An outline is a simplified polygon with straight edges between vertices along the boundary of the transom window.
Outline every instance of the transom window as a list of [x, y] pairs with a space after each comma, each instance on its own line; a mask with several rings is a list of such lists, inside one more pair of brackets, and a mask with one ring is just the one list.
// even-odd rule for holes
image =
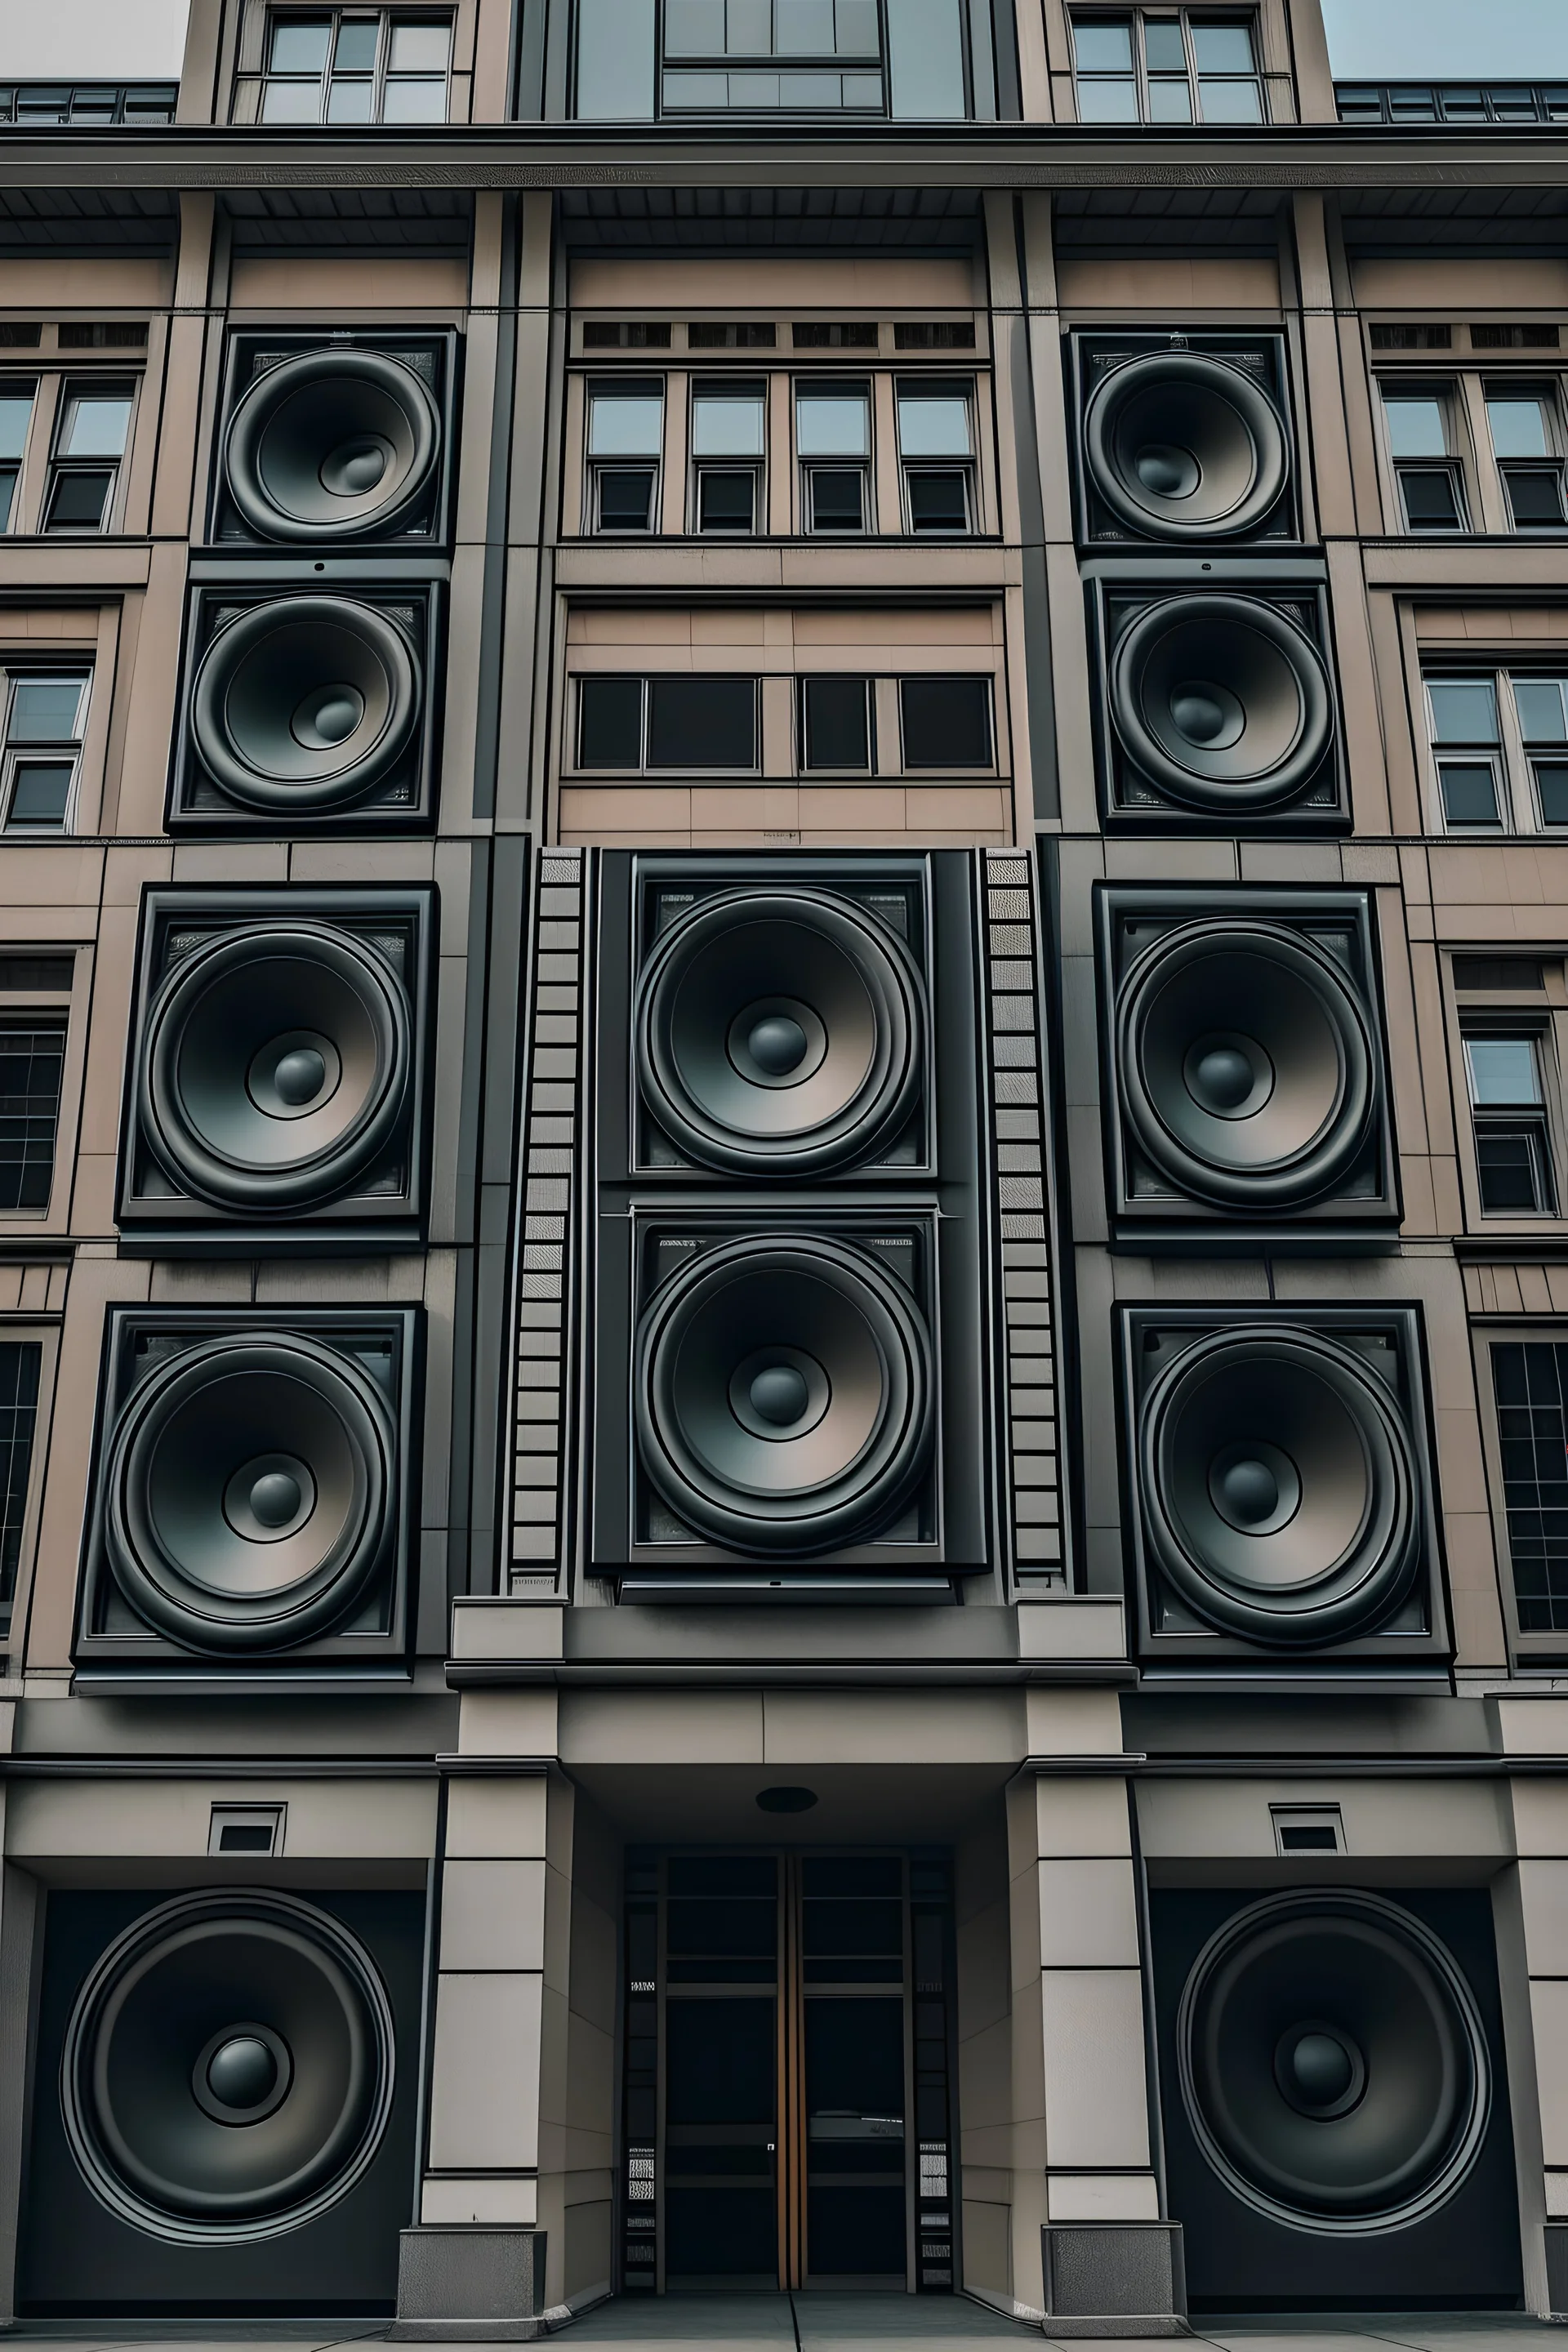
[[1425, 680], [1431, 739], [1444, 822], [1449, 829], [1521, 832], [1568, 827], [1568, 677], [1505, 671], [1431, 677]]
[[428, 123], [447, 121], [452, 37], [451, 16], [384, 10], [363, 12], [345, 8], [308, 14], [277, 13], [268, 20], [260, 120], [279, 123]]
[[1125, 14], [1076, 13], [1071, 20], [1078, 110], [1079, 121], [1164, 123], [1261, 122], [1264, 111], [1251, 17], [1184, 9], [1141, 10]]
[[87, 672], [33, 672], [16, 670], [0, 674], [0, 688], [5, 693], [5, 736], [0, 759], [0, 820], [6, 834], [58, 833], [66, 828], [72, 808], [90, 683]]

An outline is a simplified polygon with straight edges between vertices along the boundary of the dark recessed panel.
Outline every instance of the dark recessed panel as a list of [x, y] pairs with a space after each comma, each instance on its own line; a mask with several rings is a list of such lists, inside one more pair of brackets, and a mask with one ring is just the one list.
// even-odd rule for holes
[[423, 1898], [389, 1893], [299, 1897], [278, 1890], [223, 1888], [172, 1895], [50, 1892], [41, 1962], [30, 2143], [20, 2248], [18, 2308], [33, 2315], [196, 2315], [378, 2313], [393, 2308], [400, 2229], [409, 2222], [419, 2048]]
[[212, 544], [268, 546], [279, 551], [322, 553], [357, 543], [404, 551], [442, 547], [449, 534], [458, 339], [453, 332], [389, 331], [349, 333], [248, 331], [230, 338], [214, 478], [210, 535]]
[[74, 1657], [79, 1676], [166, 1685], [406, 1676], [412, 1640], [421, 1310], [199, 1311], [115, 1307], [108, 1317], [95, 1462], [98, 1466], [83, 1562]]
[[1109, 1198], [1117, 1230], [1148, 1238], [1299, 1237], [1307, 1242], [1383, 1230], [1399, 1220], [1397, 1168], [1386, 1075], [1386, 1052], [1369, 898], [1361, 892], [1107, 888], [1097, 892], [1100, 1029]]
[[337, 564], [329, 579], [312, 570], [258, 584], [254, 565], [244, 578], [202, 582], [188, 593], [181, 728], [175, 738], [168, 814], [176, 833], [388, 833], [426, 828], [434, 817], [446, 625], [446, 585], [433, 577], [363, 577]]
[[123, 1122], [118, 1215], [132, 1245], [205, 1249], [397, 1245], [421, 1234], [426, 1204], [426, 1118], [435, 945], [435, 893], [418, 888], [378, 892], [151, 890], [145, 895]]
[[1075, 422], [1078, 530], [1081, 544], [1097, 546], [1142, 541], [1176, 551], [1295, 541], [1299, 535], [1299, 492], [1289, 405], [1284, 338], [1278, 333], [1079, 331], [1069, 337], [1068, 362]]
[[1304, 1301], [1300, 1307], [1121, 1309], [1123, 1482], [1135, 1576], [1139, 1652], [1146, 1670], [1298, 1677], [1322, 1674], [1442, 1673], [1449, 1650], [1418, 1315], [1414, 1307], [1320, 1307]]
[[1489, 1894], [1483, 1890], [1403, 1893], [1397, 1897], [1338, 1886], [1254, 1895], [1154, 1890], [1150, 1900], [1169, 2206], [1184, 2234], [1189, 2300], [1194, 2311], [1512, 2308], [1521, 2294], [1519, 2220]]

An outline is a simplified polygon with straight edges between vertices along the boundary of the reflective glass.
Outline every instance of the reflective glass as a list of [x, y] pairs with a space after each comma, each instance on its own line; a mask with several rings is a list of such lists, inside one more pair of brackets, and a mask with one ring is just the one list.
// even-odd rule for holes
[[315, 123], [320, 118], [321, 95], [319, 82], [313, 81], [271, 81], [265, 88], [260, 119], [267, 123]]
[[1184, 74], [1186, 70], [1186, 58], [1180, 21], [1173, 17], [1146, 17], [1144, 21], [1144, 44], [1146, 67], [1151, 73], [1172, 72]]
[[781, 55], [832, 55], [835, 45], [833, 0], [776, 0], [776, 47]]
[[59, 742], [75, 740], [83, 684], [79, 677], [19, 679], [15, 685], [7, 740], [13, 743]]
[[1437, 742], [1489, 743], [1497, 741], [1499, 731], [1495, 686], [1490, 678], [1428, 682], [1427, 691], [1432, 715], [1434, 740]]
[[773, 42], [770, 0], [727, 0], [727, 20], [726, 50], [731, 56], [765, 56], [772, 53]]
[[377, 19], [343, 19], [340, 24], [333, 58], [334, 69], [339, 72], [374, 71], [379, 27]]
[[590, 398], [589, 453], [593, 457], [658, 456], [662, 438], [662, 398], [658, 394], [594, 393]]
[[1170, 78], [1151, 80], [1149, 90], [1150, 120], [1154, 122], [1190, 122], [1192, 119], [1192, 99], [1190, 87], [1185, 79]]
[[1196, 23], [1192, 27], [1194, 54], [1200, 74], [1251, 74], [1256, 70], [1249, 28], [1243, 21]]
[[17, 467], [14, 465], [0, 465], [0, 532], [9, 527], [17, 478]]
[[724, 47], [724, 0], [667, 0], [665, 14], [665, 48], [667, 56], [707, 56], [722, 54]]
[[123, 454], [132, 403], [129, 394], [79, 394], [71, 397], [60, 452], [70, 457], [118, 457]]
[[1500, 458], [1547, 457], [1550, 453], [1542, 406], [1538, 397], [1502, 396], [1488, 396], [1487, 410], [1494, 451]]
[[748, 389], [731, 394], [699, 389], [694, 395], [692, 448], [695, 457], [761, 457], [764, 448], [764, 398], [760, 390]]
[[668, 109], [721, 109], [729, 104], [729, 78], [721, 73], [668, 73], [662, 79], [663, 104]]
[[1126, 21], [1103, 21], [1078, 18], [1073, 23], [1074, 57], [1079, 72], [1131, 73], [1132, 65], [1131, 24]]
[[1489, 761], [1445, 761], [1439, 767], [1439, 780], [1446, 822], [1451, 825], [1499, 826], [1496, 772]]
[[1556, 679], [1513, 679], [1512, 685], [1521, 731], [1527, 742], [1561, 742], [1568, 740], [1568, 729], [1564, 723], [1563, 682]]
[[1260, 95], [1258, 84], [1249, 80], [1216, 81], [1199, 79], [1202, 114], [1205, 122], [1257, 122], [1262, 120]]
[[36, 386], [29, 384], [25, 387], [0, 391], [0, 459], [18, 459], [23, 457]]
[[1391, 451], [1395, 458], [1444, 457], [1447, 453], [1444, 405], [1439, 398], [1428, 395], [1384, 397]]
[[389, 79], [384, 87], [382, 118], [387, 123], [442, 122], [447, 119], [447, 86], [444, 77]]
[[389, 63], [391, 71], [404, 71], [445, 73], [448, 64], [451, 31], [448, 23], [395, 23], [391, 31]]
[[273, 21], [268, 63], [273, 71], [320, 75], [326, 67], [331, 26], [328, 18], [279, 17]]
[[73, 761], [18, 761], [14, 771], [8, 823], [13, 825], [60, 829], [64, 824], [73, 771]]
[[1465, 1048], [1472, 1102], [1478, 1106], [1535, 1104], [1542, 1100], [1535, 1045], [1531, 1039], [1466, 1038]]
[[875, 57], [879, 53], [879, 37], [876, 0], [837, 0], [836, 12], [837, 54], [850, 58]]
[[374, 83], [368, 77], [352, 79], [334, 79], [329, 87], [326, 118], [330, 123], [368, 123], [372, 119]]
[[1078, 88], [1078, 108], [1079, 119], [1085, 122], [1135, 121], [1139, 120], [1137, 88], [1133, 80], [1089, 79], [1079, 81]]
[[899, 396], [898, 410], [900, 450], [905, 457], [968, 457], [971, 450], [968, 403], [962, 395], [921, 395]]
[[869, 450], [869, 400], [866, 393], [803, 393], [797, 396], [797, 446], [802, 457], [865, 457]]

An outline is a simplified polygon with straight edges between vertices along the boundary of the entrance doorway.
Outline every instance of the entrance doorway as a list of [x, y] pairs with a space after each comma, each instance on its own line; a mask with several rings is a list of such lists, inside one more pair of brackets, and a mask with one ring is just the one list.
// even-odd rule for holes
[[953, 2282], [950, 2093], [952, 1971], [951, 1882], [947, 1858], [919, 1853], [632, 1851], [626, 1869], [622, 2251], [625, 2289], [868, 2287], [950, 2292]]

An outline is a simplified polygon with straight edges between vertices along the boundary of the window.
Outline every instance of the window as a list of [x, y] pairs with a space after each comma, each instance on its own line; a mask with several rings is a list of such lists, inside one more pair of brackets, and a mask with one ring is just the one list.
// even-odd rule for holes
[[1481, 1207], [1485, 1214], [1510, 1216], [1555, 1213], [1555, 1197], [1542, 1080], [1539, 1041], [1534, 1036], [1489, 1034], [1465, 1036], [1464, 1049], [1468, 1092], [1472, 1108]]
[[797, 384], [795, 404], [797, 452], [801, 462], [803, 520], [807, 531], [822, 533], [862, 532], [869, 524], [870, 395], [868, 383]]
[[1432, 740], [1445, 821], [1449, 827], [1524, 830], [1568, 828], [1568, 676], [1500, 672], [1426, 680]]
[[129, 383], [88, 379], [62, 384], [43, 527], [47, 531], [98, 531], [106, 528], [111, 513], [121, 463], [124, 456], [134, 398], [134, 386]]
[[1500, 827], [1504, 803], [1498, 699], [1495, 680], [1489, 677], [1426, 680], [1426, 690], [1431, 732], [1445, 818], [1449, 827]]
[[909, 770], [987, 768], [993, 764], [990, 680], [984, 677], [909, 677], [900, 681], [904, 766]]
[[1264, 110], [1250, 16], [1184, 9], [1136, 11], [1126, 15], [1077, 14], [1071, 19], [1079, 118], [1085, 122], [1211, 123], [1263, 121]]
[[7, 1619], [16, 1592], [36, 1431], [42, 1349], [37, 1341], [0, 1341], [0, 1615]]
[[897, 388], [898, 434], [909, 530], [917, 534], [954, 535], [973, 530], [973, 456], [972, 387], [965, 383], [900, 382]]
[[13, 673], [0, 676], [5, 696], [5, 730], [0, 765], [0, 814], [5, 832], [59, 833], [67, 824], [79, 765], [90, 678], [84, 672]]
[[663, 430], [663, 384], [656, 381], [588, 386], [589, 528], [604, 531], [650, 531], [655, 526]]
[[14, 527], [16, 491], [37, 389], [36, 381], [0, 380], [0, 532]]
[[689, 769], [754, 770], [757, 764], [757, 683], [752, 678], [584, 677], [579, 684], [578, 765], [583, 768], [625, 771]]
[[871, 765], [870, 683], [867, 678], [832, 676], [803, 678], [800, 686], [802, 722], [802, 766], [806, 772], [828, 769], [866, 772]]
[[819, 111], [882, 111], [884, 104], [881, 33], [878, 0], [664, 0], [661, 110]]
[[762, 510], [766, 420], [766, 383], [761, 381], [698, 383], [693, 389], [691, 441], [694, 473], [696, 529], [702, 533], [750, 533], [756, 530]]
[[1448, 388], [1394, 387], [1382, 386], [1389, 450], [1398, 488], [1404, 528], [1412, 532], [1455, 531], [1467, 528], [1462, 464], [1454, 453], [1451, 394]]
[[276, 14], [269, 19], [260, 120], [268, 123], [400, 124], [443, 122], [447, 120], [452, 28], [450, 16], [343, 9], [308, 14]]
[[1563, 461], [1559, 453], [1557, 404], [1554, 394], [1546, 388], [1489, 383], [1486, 388], [1486, 405], [1493, 451], [1499, 466], [1511, 523], [1516, 530], [1562, 528], [1568, 520], [1564, 506]]
[[1568, 1418], [1563, 1401], [1568, 1389], [1568, 1345], [1539, 1341], [1493, 1342], [1491, 1355], [1507, 1532], [1521, 1633], [1542, 1633], [1568, 1630]]
[[63, 1026], [31, 1014], [0, 1019], [0, 1215], [47, 1210], [52, 1178], [60, 1099], [65, 1034]]

